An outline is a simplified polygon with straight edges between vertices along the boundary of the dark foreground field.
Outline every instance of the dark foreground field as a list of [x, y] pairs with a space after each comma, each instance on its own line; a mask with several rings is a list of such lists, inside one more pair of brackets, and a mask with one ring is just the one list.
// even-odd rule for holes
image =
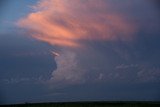
[[70, 102], [68, 103], [43, 103], [29, 104], [25, 104], [9, 105], [0, 105], [3, 107], [160, 107], [160, 102]]

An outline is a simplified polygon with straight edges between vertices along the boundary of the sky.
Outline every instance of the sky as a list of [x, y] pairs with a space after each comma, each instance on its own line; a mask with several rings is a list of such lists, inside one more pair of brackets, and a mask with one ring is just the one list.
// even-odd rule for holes
[[16, 104], [28, 102], [30, 103], [43, 102], [62, 102], [85, 101], [160, 101], [160, 48], [160, 34], [159, 30], [160, 26], [160, 2], [156, 0], [76, 0], [1, 0], [0, 3], [0, 104]]

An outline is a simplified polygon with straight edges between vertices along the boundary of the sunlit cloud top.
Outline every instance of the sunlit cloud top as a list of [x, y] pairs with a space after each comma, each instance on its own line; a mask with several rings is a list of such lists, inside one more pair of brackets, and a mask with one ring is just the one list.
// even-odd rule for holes
[[77, 47], [82, 46], [81, 41], [93, 40], [104, 41], [121, 39], [122, 40], [129, 40], [133, 37], [132, 36], [135, 31], [135, 27], [134, 26], [131, 22], [127, 21], [124, 15], [114, 12], [112, 12], [111, 6], [107, 6], [110, 5], [108, 1], [102, 0], [42, 0], [36, 5], [31, 7], [35, 10], [35, 11], [31, 13], [26, 17], [22, 18], [18, 23], [20, 27], [28, 29], [33, 37], [37, 39], [48, 43], [52, 45], [54, 45], [66, 47]]

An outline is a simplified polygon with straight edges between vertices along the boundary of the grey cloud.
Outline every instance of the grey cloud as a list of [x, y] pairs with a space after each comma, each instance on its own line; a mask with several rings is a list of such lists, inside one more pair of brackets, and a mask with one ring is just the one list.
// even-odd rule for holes
[[44, 76], [44, 78], [49, 78], [50, 74], [51, 74], [52, 70], [56, 68], [56, 64], [54, 61], [54, 57], [50, 54], [50, 50], [54, 48], [52, 48], [46, 44], [33, 40], [30, 39], [21, 34], [13, 33], [14, 34], [9, 33], [11, 34], [0, 34], [0, 70], [1, 76], [0, 74], [0, 79], [3, 79], [8, 78], [6, 79], [15, 78], [38, 78], [41, 76]]
[[132, 64], [128, 65], [123, 64], [116, 66], [116, 69], [125, 69], [130, 68], [134, 68], [138, 66], [137, 64]]
[[139, 80], [141, 81], [139, 82], [149, 82], [147, 81], [156, 82], [160, 82], [160, 78], [159, 80], [160, 74], [160, 68], [152, 67], [148, 67], [144, 66], [146, 67], [142, 67], [140, 71], [137, 73], [138, 79]]

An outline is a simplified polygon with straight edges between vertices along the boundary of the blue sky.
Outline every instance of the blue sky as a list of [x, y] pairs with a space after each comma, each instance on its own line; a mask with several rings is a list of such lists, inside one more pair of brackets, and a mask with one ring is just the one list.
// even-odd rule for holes
[[160, 52], [159, 48], [160, 44], [160, 34], [159, 30], [160, 26], [159, 3], [158, 1], [144, 0], [137, 0], [133, 1], [125, 0], [121, 1], [113, 0], [100, 1], [92, 0], [87, 1], [81, 0], [65, 0], [61, 1], [55, 0], [13, 0], [2, 0], [0, 3], [0, 56], [0, 104], [7, 104], [31, 102], [42, 102], [73, 101], [155, 101], [160, 101], [160, 78]]
[[[1, 17], [0, 15], [1, 22], [0, 29], [1, 27], [1, 32], [2, 32], [6, 29], [9, 27], [13, 26], [14, 22], [21, 17], [23, 17], [28, 13], [30, 12], [28, 11], [32, 11], [31, 10], [30, 6], [36, 3], [38, 1], [36, 0], [24, 0], [22, 1], [18, 0], [14, 1], [10, 0], [1, 0], [1, 6], [0, 4], [1, 8], [0, 7], [1, 11]], [[3, 28], [3, 31], [2, 30]]]

